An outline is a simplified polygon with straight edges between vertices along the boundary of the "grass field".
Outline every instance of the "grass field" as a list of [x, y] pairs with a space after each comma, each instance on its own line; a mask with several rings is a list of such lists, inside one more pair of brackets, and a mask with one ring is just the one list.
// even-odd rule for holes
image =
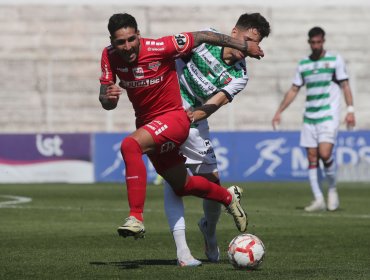
[[[228, 262], [226, 252], [229, 241], [238, 234], [230, 215], [222, 214], [218, 229], [219, 246], [222, 252], [220, 264], [213, 264], [206, 261], [203, 250], [203, 240], [196, 224], [202, 213], [201, 203], [198, 198], [189, 197], [185, 198], [188, 242], [194, 256], [203, 260], [203, 266], [196, 268], [181, 268], [176, 266], [176, 256], [174, 244], [163, 211], [163, 187], [148, 186], [145, 219], [147, 235], [143, 240], [124, 239], [118, 236], [116, 230], [128, 213], [126, 193], [123, 187], [117, 184], [104, 184], [84, 185], [60, 184], [0, 185], [0, 279], [196, 279], [342, 279], [370, 279], [370, 184], [340, 184], [341, 206], [340, 211], [311, 214], [303, 213], [303, 207], [312, 199], [307, 183], [255, 183], [241, 185], [246, 189], [243, 204], [248, 211], [250, 219], [249, 232], [254, 233], [262, 239], [266, 247], [267, 256], [261, 268], [256, 271], [235, 271]], [[19, 196], [33, 198], [29, 203], [9, 205], [4, 202], [11, 200], [8, 196]]]

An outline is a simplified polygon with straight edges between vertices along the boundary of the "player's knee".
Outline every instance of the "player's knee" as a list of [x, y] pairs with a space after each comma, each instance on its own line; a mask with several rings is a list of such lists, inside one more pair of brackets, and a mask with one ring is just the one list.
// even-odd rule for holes
[[121, 143], [121, 153], [123, 158], [129, 154], [135, 153], [139, 153], [142, 154], [142, 151], [139, 144], [134, 138], [130, 137], [126, 137]]
[[323, 157], [322, 159], [325, 167], [330, 167], [332, 164], [334, 160], [333, 156], [331, 154], [327, 154], [325, 158]]
[[331, 153], [327, 152], [321, 152], [320, 155], [320, 157], [324, 164], [331, 161], [332, 160], [331, 155]]

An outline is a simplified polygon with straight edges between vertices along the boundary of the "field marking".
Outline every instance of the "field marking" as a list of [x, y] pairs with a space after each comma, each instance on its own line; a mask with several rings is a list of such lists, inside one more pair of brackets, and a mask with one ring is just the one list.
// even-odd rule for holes
[[28, 197], [17, 196], [7, 195], [0, 195], [0, 197], [7, 199], [11, 199], [9, 200], [0, 202], [0, 208], [12, 208], [17, 207], [16, 204], [19, 204], [28, 203], [32, 201], [32, 198]]
[[[66, 206], [58, 207], [45, 207], [33, 206], [15, 205], [14, 200], [13, 203], [8, 202], [2, 206], [0, 202], [0, 208], [11, 208], [24, 209], [45, 210], [76, 211], [92, 211], [121, 212], [128, 211], [128, 208], [113, 208], [99, 207], [95, 208], [87, 207], [70, 207]], [[352, 218], [363, 219], [370, 219], [370, 214], [343, 214], [338, 212], [334, 213], [328, 213], [324, 212], [318, 213], [309, 213], [301, 212], [297, 213], [297, 212], [293, 210], [290, 212], [280, 212], [274, 211], [274, 213], [269, 213], [269, 215], [280, 216], [297, 216], [311, 218], [309, 217], [318, 218], [347, 218], [354, 219]], [[203, 214], [203, 210], [195, 210], [185, 209], [186, 213], [191, 214]], [[145, 212], [149, 212], [156, 213], [164, 212], [165, 210], [145, 208]], [[17, 202], [18, 203], [22, 203], [29, 202], [33, 199], [24, 197], [24, 199], [29, 199], [29, 201]], [[7, 197], [12, 197], [11, 195]], [[21, 196], [17, 198], [22, 198]], [[262, 212], [258, 213], [261, 214]]]

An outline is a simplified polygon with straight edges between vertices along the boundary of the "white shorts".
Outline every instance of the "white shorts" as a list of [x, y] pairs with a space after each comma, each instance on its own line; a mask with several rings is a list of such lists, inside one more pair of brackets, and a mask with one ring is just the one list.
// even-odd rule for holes
[[313, 148], [318, 147], [319, 143], [325, 142], [335, 144], [339, 126], [336, 122], [330, 121], [317, 124], [310, 124], [304, 123], [301, 131], [300, 140], [300, 146], [308, 148]]
[[217, 171], [217, 160], [214, 151], [212, 143], [210, 139], [209, 128], [207, 120], [203, 120], [196, 123], [197, 127], [190, 128], [189, 135], [187, 139], [183, 144], [180, 149], [183, 154], [186, 158], [186, 164], [190, 169], [194, 173], [211, 173]]

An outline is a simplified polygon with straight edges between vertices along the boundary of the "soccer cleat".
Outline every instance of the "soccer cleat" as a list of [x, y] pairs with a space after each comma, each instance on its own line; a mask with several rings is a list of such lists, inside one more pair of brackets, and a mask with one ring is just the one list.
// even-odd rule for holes
[[193, 259], [186, 261], [177, 259], [177, 264], [181, 267], [197, 267], [202, 265], [202, 262], [194, 258]]
[[327, 209], [330, 211], [334, 211], [338, 209], [339, 205], [339, 198], [338, 193], [336, 189], [333, 189], [328, 191], [328, 196]]
[[240, 232], [245, 232], [247, 229], [248, 221], [247, 217], [247, 213], [245, 212], [241, 206], [240, 202], [241, 196], [243, 190], [240, 187], [236, 186], [232, 186], [227, 189], [228, 191], [232, 196], [232, 200], [230, 204], [226, 207], [227, 212], [233, 216], [235, 224]]
[[318, 199], [314, 200], [313, 200], [310, 205], [304, 208], [305, 211], [308, 212], [312, 212], [325, 211], [326, 209], [326, 207], [325, 202], [323, 198]]
[[118, 227], [117, 231], [119, 235], [119, 236], [123, 236], [125, 238], [129, 236], [133, 236], [136, 239], [145, 237], [145, 228], [142, 222], [132, 216], [128, 216], [130, 217], [126, 218], [125, 222], [122, 226]]
[[219, 248], [217, 245], [217, 240], [211, 247], [211, 242], [209, 242], [209, 238], [207, 232], [207, 222], [205, 218], [203, 216], [198, 223], [199, 228], [203, 235], [205, 244], [205, 254], [210, 262], [218, 262], [220, 259], [220, 253]]

